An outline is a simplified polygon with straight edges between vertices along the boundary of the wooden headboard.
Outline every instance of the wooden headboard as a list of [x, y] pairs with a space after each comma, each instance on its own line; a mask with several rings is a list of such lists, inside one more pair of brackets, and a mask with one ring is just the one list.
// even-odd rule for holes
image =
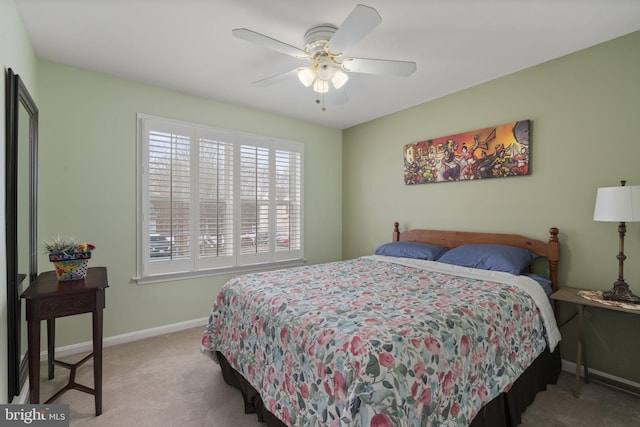
[[438, 230], [416, 229], [410, 230], [400, 233], [399, 223], [395, 221], [392, 238], [393, 242], [402, 241], [427, 243], [452, 248], [466, 244], [498, 244], [518, 247], [526, 249], [548, 260], [549, 276], [552, 283], [552, 288], [554, 292], [558, 289], [557, 275], [559, 256], [558, 228], [552, 227], [549, 231], [549, 241], [545, 242], [514, 234], [450, 231]]

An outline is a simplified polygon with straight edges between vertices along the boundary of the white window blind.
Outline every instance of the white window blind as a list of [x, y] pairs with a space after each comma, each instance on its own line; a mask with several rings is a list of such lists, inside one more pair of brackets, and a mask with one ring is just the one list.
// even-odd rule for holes
[[275, 181], [276, 219], [276, 253], [301, 250], [302, 220], [302, 207], [301, 203], [302, 195], [301, 181], [302, 157], [301, 153], [279, 150], [275, 151]]
[[233, 144], [223, 141], [219, 141], [212, 137], [201, 137], [199, 145], [199, 171], [198, 175], [199, 199], [199, 218], [197, 222], [200, 236], [198, 246], [200, 264], [201, 268], [233, 265], [233, 202], [234, 190], [233, 186], [234, 156]]
[[139, 281], [160, 276], [188, 276], [236, 270], [251, 266], [303, 259], [303, 212], [302, 189], [303, 145], [299, 143], [234, 132], [144, 115], [138, 115], [140, 164], [139, 243]]
[[263, 259], [265, 254], [270, 251], [269, 221], [270, 217], [270, 153], [267, 148], [247, 145], [242, 144], [240, 148], [241, 157], [240, 178], [240, 204], [241, 226], [241, 254], [251, 256], [257, 261]]

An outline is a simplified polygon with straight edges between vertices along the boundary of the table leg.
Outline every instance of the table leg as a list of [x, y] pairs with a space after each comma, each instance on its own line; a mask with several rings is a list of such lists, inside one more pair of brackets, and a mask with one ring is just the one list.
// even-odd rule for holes
[[40, 362], [39, 358], [40, 352], [40, 324], [39, 320], [35, 320], [29, 319], [27, 324], [28, 330], [28, 344], [29, 352], [28, 356], [29, 372], [29, 383], [30, 403], [35, 404], [39, 404], [40, 366]]
[[48, 373], [48, 379], [54, 379], [54, 370], [55, 348], [55, 318], [47, 320], [47, 349]]
[[584, 314], [583, 312], [582, 319], [583, 317], [582, 324], [580, 334], [580, 339], [582, 342], [581, 349], [582, 347], [582, 355], [584, 375], [584, 382], [588, 384], [589, 383], [589, 379], [588, 364], [587, 359], [586, 344], [584, 332]]
[[585, 383], [588, 383], [588, 368], [586, 354], [586, 347], [584, 333], [584, 306], [578, 303], [578, 340], [577, 344], [576, 367], [576, 384], [574, 392], [574, 397], [579, 398], [580, 390], [580, 375], [582, 366], [584, 366], [584, 371]]
[[102, 355], [103, 315], [103, 309], [98, 307], [93, 313], [93, 345], [94, 379], [94, 393], [96, 417], [102, 413]]

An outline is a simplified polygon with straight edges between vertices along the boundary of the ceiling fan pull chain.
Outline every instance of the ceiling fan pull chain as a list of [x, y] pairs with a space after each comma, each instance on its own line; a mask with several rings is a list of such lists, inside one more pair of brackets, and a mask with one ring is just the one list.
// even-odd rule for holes
[[326, 111], [325, 104], [325, 97], [323, 92], [322, 95], [322, 101], [320, 99], [320, 93], [318, 92], [316, 92], [316, 98], [315, 103], [319, 105], [322, 102], [321, 111]]
[[326, 111], [325, 102], [325, 96], [323, 92], [322, 95], [322, 101], [320, 99], [320, 93], [317, 92], [316, 94], [316, 98], [315, 103], [319, 105], [322, 102], [321, 111]]

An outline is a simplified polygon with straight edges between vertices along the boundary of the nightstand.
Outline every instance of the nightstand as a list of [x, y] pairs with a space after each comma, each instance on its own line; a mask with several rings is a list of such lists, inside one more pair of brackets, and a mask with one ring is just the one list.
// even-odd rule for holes
[[[69, 383], [44, 403], [51, 402], [69, 389], [76, 389], [94, 395], [96, 417], [102, 413], [102, 368], [103, 310], [105, 306], [105, 290], [108, 286], [106, 267], [92, 267], [87, 270], [86, 279], [58, 282], [55, 271], [43, 272], [20, 296], [26, 300], [26, 314], [28, 325], [29, 383], [30, 393], [30, 403], [38, 405], [40, 396], [40, 320], [47, 320], [48, 372], [48, 379], [54, 378], [54, 364], [70, 369]], [[93, 352], [74, 365], [55, 360], [55, 318], [80, 314], [92, 313], [93, 333]], [[93, 356], [94, 384], [93, 389], [75, 382], [76, 369]]]
[[640, 315], [640, 310], [633, 310], [611, 305], [601, 303], [597, 301], [590, 300], [579, 295], [578, 292], [582, 291], [586, 291], [586, 289], [575, 288], [571, 287], [563, 287], [551, 295], [551, 298], [557, 301], [561, 301], [577, 305], [578, 327], [578, 336], [576, 362], [576, 385], [574, 391], [574, 396], [578, 399], [580, 392], [580, 376], [581, 366], [584, 366], [584, 377], [585, 383], [589, 383], [589, 376], [586, 352], [586, 348], [584, 332], [584, 307], [589, 306], [603, 309]]

